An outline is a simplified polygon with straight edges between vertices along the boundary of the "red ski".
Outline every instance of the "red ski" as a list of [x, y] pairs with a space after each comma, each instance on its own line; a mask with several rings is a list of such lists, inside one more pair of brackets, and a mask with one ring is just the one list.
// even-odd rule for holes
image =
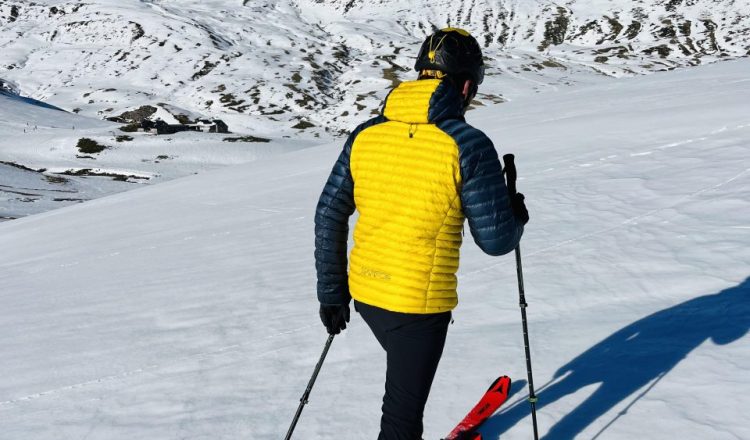
[[481, 435], [475, 431], [507, 400], [510, 389], [511, 379], [507, 376], [501, 376], [491, 385], [487, 391], [475, 406], [451, 432], [444, 440], [481, 440]]

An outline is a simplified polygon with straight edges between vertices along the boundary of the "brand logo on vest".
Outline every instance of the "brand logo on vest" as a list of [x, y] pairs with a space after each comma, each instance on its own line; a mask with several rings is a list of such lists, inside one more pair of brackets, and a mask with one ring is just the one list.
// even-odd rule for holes
[[388, 273], [366, 267], [362, 267], [360, 273], [360, 274], [364, 276], [381, 280], [388, 281], [391, 279], [391, 275]]

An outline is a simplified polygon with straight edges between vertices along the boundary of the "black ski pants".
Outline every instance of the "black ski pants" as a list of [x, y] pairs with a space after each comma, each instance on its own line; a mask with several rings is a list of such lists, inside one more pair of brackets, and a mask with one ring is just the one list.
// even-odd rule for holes
[[451, 320], [451, 312], [432, 314], [410, 314], [393, 312], [355, 301], [355, 307], [370, 328], [387, 355], [387, 365], [385, 391], [382, 408], [381, 429], [378, 440], [420, 440], [423, 432], [423, 412], [444, 347], [448, 326]]

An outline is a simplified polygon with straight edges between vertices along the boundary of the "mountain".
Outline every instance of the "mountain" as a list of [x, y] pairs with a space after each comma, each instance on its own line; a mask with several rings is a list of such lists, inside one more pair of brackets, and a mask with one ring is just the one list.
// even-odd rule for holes
[[229, 1], [221, 0], [134, 0], [83, 2], [78, 0], [0, 0], [0, 77], [15, 82], [23, 94], [95, 118], [113, 117], [145, 105], [169, 104], [197, 115], [223, 118], [234, 131], [266, 135], [325, 136], [342, 133], [377, 110], [390, 85], [415, 76], [411, 69], [420, 41], [434, 29], [448, 25], [468, 28], [485, 47], [489, 71], [476, 105], [500, 102], [544, 88], [599, 81], [601, 75], [617, 76], [638, 74], [747, 56], [750, 51], [750, 0], [682, 0], [632, 1], [569, 0], [564, 2], [505, 0], [491, 2], [435, 0], [428, 1], [286, 0]]
[[[638, 58], [656, 54], [660, 56], [662, 66], [673, 66], [685, 63], [698, 64], [726, 57], [747, 56], [750, 52], [750, 28], [747, 23], [750, 5], [747, 0], [686, 0], [626, 1], [569, 0], [565, 2], [504, 0], [493, 2], [435, 0], [423, 3], [411, 2], [407, 5], [395, 0], [305, 0], [307, 4], [325, 5], [329, 9], [349, 18], [388, 17], [413, 35], [421, 35], [445, 24], [472, 29], [486, 48], [535, 50], [575, 61], [592, 60], [591, 55], [620, 58], [615, 65], [630, 65], [648, 70], [655, 66], [638, 66]], [[606, 64], [608, 60], [600, 59], [599, 63]]]
[[[543, 0], [456, 1], [258, 0], [97, 0], [0, 0], [0, 162], [4, 163], [0, 179], [0, 217], [14, 218], [152, 183], [241, 162], [334, 140], [377, 112], [389, 88], [416, 75], [412, 68], [419, 44], [433, 29], [449, 25], [465, 27], [478, 36], [486, 54], [487, 76], [472, 107], [479, 108], [576, 86], [606, 84], [621, 78], [745, 57], [750, 50], [750, 0], [694, 0], [628, 1], [572, 0], [555, 3]], [[174, 123], [217, 118], [226, 122], [232, 135], [181, 133], [165, 136], [121, 132], [117, 124], [96, 122], [106, 118], [133, 121], [146, 116]], [[100, 146], [91, 151], [77, 146], [90, 141]], [[41, 105], [66, 111], [54, 113], [40, 112]], [[49, 189], [72, 191], [63, 198]], [[81, 188], [58, 187], [63, 181]]]

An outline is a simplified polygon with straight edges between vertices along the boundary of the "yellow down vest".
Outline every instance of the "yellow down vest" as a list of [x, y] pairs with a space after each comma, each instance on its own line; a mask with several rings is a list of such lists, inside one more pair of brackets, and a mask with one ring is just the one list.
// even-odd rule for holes
[[[474, 239], [488, 253], [499, 254], [511, 251], [521, 238], [522, 226], [512, 215], [497, 153], [487, 137], [463, 121], [461, 97], [454, 88], [438, 80], [421, 80], [402, 83], [386, 99], [382, 115], [358, 127], [349, 138], [325, 186], [316, 211], [316, 265], [318, 273], [318, 296], [322, 304], [339, 304], [348, 302], [350, 296], [361, 302], [391, 311], [423, 314], [452, 310], [457, 304], [457, 273], [464, 220], [467, 214]], [[354, 246], [347, 264], [348, 219], [355, 209], [359, 212], [353, 236]]]

